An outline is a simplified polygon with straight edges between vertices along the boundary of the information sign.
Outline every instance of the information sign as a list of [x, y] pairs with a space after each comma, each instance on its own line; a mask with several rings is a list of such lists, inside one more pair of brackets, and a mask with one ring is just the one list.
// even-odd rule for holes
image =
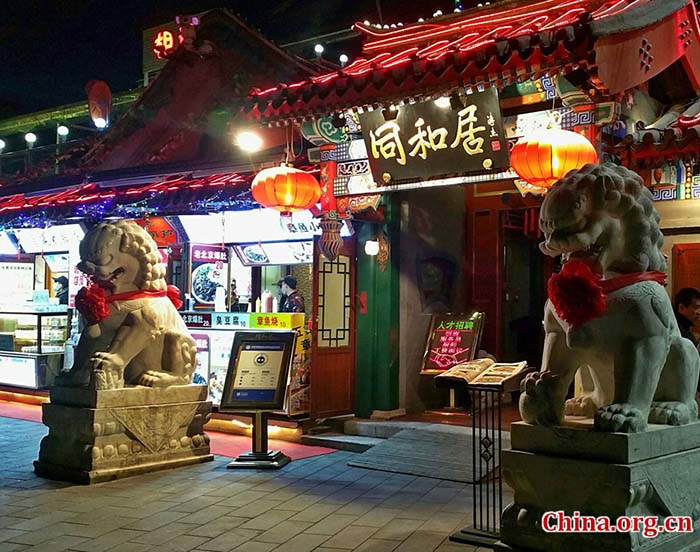
[[421, 374], [435, 374], [443, 372], [457, 365], [474, 359], [479, 347], [483, 327], [484, 313], [475, 311], [469, 314], [457, 315], [448, 314], [433, 316], [424, 355]]
[[220, 409], [222, 411], [280, 410], [284, 408], [285, 394], [296, 333], [292, 331], [242, 331], [236, 333], [233, 344]]

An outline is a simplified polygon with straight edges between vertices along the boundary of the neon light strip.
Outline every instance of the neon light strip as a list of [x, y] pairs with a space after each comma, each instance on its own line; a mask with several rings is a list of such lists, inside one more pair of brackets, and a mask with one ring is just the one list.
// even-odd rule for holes
[[497, 25], [520, 23], [524, 15], [528, 15], [528, 22], [544, 15], [548, 17], [555, 5], [560, 11], [585, 5], [585, 0], [571, 0], [570, 2], [559, 5], [549, 1], [544, 2], [523, 14], [523, 8], [511, 10], [500, 17], [494, 17], [494, 14], [481, 16], [454, 24], [444, 25], [438, 29], [430, 31], [421, 30], [403, 38], [379, 40], [364, 44], [363, 51], [367, 52], [382, 49], [387, 49], [408, 44], [437, 38], [447, 35], [468, 30], [483, 30], [484, 26], [491, 27]]

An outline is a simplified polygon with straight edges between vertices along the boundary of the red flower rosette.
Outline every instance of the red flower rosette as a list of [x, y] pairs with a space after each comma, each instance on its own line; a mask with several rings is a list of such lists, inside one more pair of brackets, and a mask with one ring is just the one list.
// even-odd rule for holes
[[89, 287], [84, 287], [79, 290], [76, 296], [75, 303], [76, 308], [85, 319], [89, 325], [94, 325], [104, 320], [108, 317], [110, 312], [106, 300], [106, 295], [105, 290], [92, 283]]
[[593, 272], [588, 264], [581, 260], [573, 259], [565, 263], [560, 273], [552, 275], [548, 283], [548, 296], [556, 312], [560, 318], [576, 328], [602, 315], [606, 308], [606, 301], [604, 292], [600, 282], [602, 276]]

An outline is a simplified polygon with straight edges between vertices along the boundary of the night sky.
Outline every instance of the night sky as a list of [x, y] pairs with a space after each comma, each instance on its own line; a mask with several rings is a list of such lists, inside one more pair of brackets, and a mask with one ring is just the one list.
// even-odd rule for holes
[[275, 3], [261, 0], [216, 1], [193, 0], [170, 2], [147, 0], [6, 0], [0, 18], [0, 118], [12, 116], [85, 100], [84, 85], [91, 79], [106, 80], [114, 93], [137, 87], [141, 78], [142, 32], [146, 28], [173, 21], [176, 14], [191, 14], [218, 7], [225, 7], [241, 15], [253, 26], [280, 44], [347, 28], [356, 20], [378, 21], [377, 3], [380, 4], [385, 23], [414, 21], [421, 17], [430, 17], [435, 10], [451, 11], [454, 7], [454, 0], [421, 0], [417, 2], [390, 0], [283, 0]]

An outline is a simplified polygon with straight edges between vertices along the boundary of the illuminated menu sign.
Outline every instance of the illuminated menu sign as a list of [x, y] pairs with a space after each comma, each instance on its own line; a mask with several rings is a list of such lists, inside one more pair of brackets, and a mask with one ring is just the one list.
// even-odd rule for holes
[[284, 408], [284, 401], [296, 333], [292, 331], [271, 332], [267, 331], [262, 332], [248, 331], [246, 332], [237, 332], [232, 346], [231, 357], [220, 405], [220, 411], [251, 410], [278, 410]]
[[484, 314], [480, 312], [476, 312], [466, 315], [434, 315], [432, 321], [423, 361], [421, 373], [426, 374], [434, 374], [443, 372], [457, 365], [474, 359], [479, 347], [483, 325]]
[[498, 94], [493, 87], [485, 91], [461, 96], [459, 104], [454, 101], [443, 104], [432, 101], [403, 105], [394, 110], [384, 109], [360, 114], [359, 118], [374, 180], [380, 186], [397, 181], [507, 169], [509, 165], [508, 146], [502, 126]]

